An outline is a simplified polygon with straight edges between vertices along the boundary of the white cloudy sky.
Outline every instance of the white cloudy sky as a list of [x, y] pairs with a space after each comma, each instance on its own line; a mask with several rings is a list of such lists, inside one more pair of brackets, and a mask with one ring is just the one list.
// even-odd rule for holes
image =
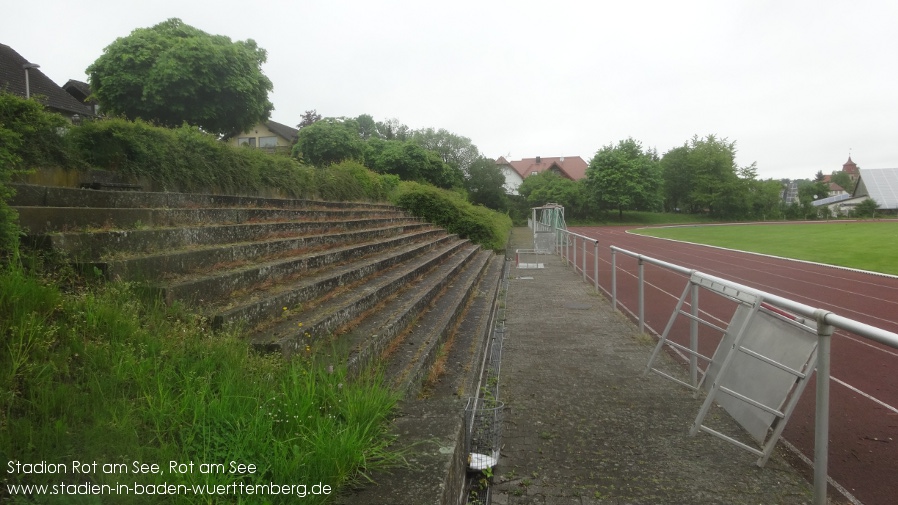
[[412, 128], [441, 127], [471, 139], [487, 157], [581, 156], [588, 161], [600, 147], [631, 136], [662, 153], [698, 135], [714, 134], [736, 141], [738, 165], [756, 162], [761, 178], [803, 178], [840, 169], [849, 155], [863, 168], [898, 167], [898, 1], [646, 0], [642, 1], [540, 0], [308, 0], [255, 2], [180, 0], [34, 0], [6, 2], [0, 11], [0, 43], [11, 46], [60, 85], [71, 78], [87, 81], [85, 70], [114, 39], [173, 17], [207, 32], [238, 40], [253, 39], [269, 53], [263, 71], [274, 83], [272, 120], [297, 125], [304, 110], [315, 109], [324, 116], [356, 116], [367, 112], [377, 120], [396, 118]]

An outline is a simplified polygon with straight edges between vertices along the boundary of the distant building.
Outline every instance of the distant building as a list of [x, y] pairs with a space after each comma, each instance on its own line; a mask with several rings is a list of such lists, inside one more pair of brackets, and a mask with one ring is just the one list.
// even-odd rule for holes
[[783, 192], [783, 200], [786, 204], [799, 203], [798, 181], [788, 181], [785, 185]]
[[825, 175], [823, 181], [827, 185], [829, 189], [828, 195], [829, 197], [847, 194], [847, 191], [843, 187], [838, 184], [831, 181], [831, 175]]
[[99, 105], [96, 99], [91, 98], [91, 90], [89, 84], [78, 80], [71, 79], [63, 85], [62, 89], [68, 93], [81, 103], [85, 104], [92, 108], [94, 114], [99, 115]]
[[263, 149], [270, 151], [289, 151], [297, 139], [299, 130], [277, 122], [269, 120], [258, 124], [246, 131], [230, 135], [225, 139], [228, 144], [235, 146], [245, 146]]
[[849, 155], [847, 162], [843, 164], [842, 171], [848, 173], [853, 183], [857, 183], [857, 182], [860, 177], [860, 170], [858, 166], [854, 163]]
[[588, 164], [579, 156], [559, 157], [542, 157], [538, 156], [534, 158], [526, 158], [514, 161], [508, 161], [502, 156], [495, 162], [505, 177], [505, 189], [507, 194], [518, 194], [518, 188], [525, 178], [540, 173], [548, 171], [554, 172], [565, 178], [576, 181], [585, 178]]
[[[828, 197], [817, 200], [813, 205], [818, 205], [831, 204], [837, 201], [842, 201], [851, 198], [851, 196], [846, 189], [831, 181], [832, 175], [824, 175], [823, 181], [828, 187]], [[791, 181], [785, 180], [782, 196], [783, 200], [786, 204], [799, 203], [799, 195], [798, 188], [800, 181]], [[851, 180], [853, 186], [855, 186], [860, 176], [860, 167], [853, 161], [849, 155], [848, 160], [842, 166], [842, 171], [848, 174]]]
[[875, 200], [881, 210], [893, 211], [898, 210], [898, 168], [872, 169], [858, 169], [858, 181], [853, 195], [843, 194], [813, 202], [815, 206], [828, 205], [833, 212], [837, 211], [843, 214], [850, 214], [857, 205], [868, 198]]
[[0, 90], [24, 97], [32, 97], [40, 101], [48, 109], [75, 121], [82, 117], [95, 115], [93, 108], [78, 100], [56, 84], [40, 70], [40, 66], [30, 62], [9, 46], [0, 43]]

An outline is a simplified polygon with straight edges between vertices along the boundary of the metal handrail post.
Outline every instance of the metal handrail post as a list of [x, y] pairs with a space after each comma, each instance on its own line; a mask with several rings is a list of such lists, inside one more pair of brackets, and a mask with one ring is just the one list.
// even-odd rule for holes
[[582, 240], [582, 265], [583, 281], [585, 282], [587, 281], [586, 260], [586, 239]]
[[594, 245], [594, 282], [595, 290], [598, 294], [599, 290], [599, 282], [598, 259], [598, 240], [595, 240]]
[[644, 334], [644, 263], [641, 257], [638, 260], [638, 308], [639, 332]]
[[829, 399], [831, 338], [834, 327], [826, 322], [826, 317], [830, 313], [819, 308], [815, 313], [818, 337], [816, 393], [814, 467], [814, 505], [826, 505], [827, 501], [828, 447], [829, 427]]
[[572, 245], [573, 251], [573, 256], [571, 265], [573, 268], [574, 272], [576, 272], [577, 266], [577, 246], [576, 248], [577, 240], [577, 236], [573, 234], [573, 241]]
[[612, 309], [616, 311], [617, 310], [616, 283], [616, 251], [612, 248], [611, 257], [612, 255], [611, 268], [611, 282], [612, 304]]
[[692, 386], [698, 386], [698, 367], [697, 362], [698, 340], [698, 307], [699, 287], [696, 283], [691, 285], [691, 307], [690, 312], [693, 317], [690, 322], [690, 349], [694, 352], [690, 356], [689, 361], [691, 382]]
[[569, 252], [569, 237], [566, 236], [568, 235], [564, 235], [563, 238], [563, 242], [562, 246], [564, 253], [564, 260], [566, 266], [568, 264]]

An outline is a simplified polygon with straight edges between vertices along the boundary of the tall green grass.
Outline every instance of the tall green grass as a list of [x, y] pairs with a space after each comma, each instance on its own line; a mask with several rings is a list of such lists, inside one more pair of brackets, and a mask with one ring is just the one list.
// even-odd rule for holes
[[[49, 282], [16, 266], [0, 271], [0, 443], [0, 460], [27, 463], [49, 462], [70, 465], [72, 461], [125, 464], [131, 473], [106, 474], [101, 471], [78, 475], [3, 473], [0, 484], [0, 502], [11, 484], [91, 483], [96, 484], [258, 484], [305, 485], [324, 484], [335, 490], [328, 495], [304, 496], [302, 503], [328, 503], [338, 490], [363, 478], [369, 470], [396, 463], [400, 457], [387, 451], [386, 422], [398, 398], [373, 375], [348, 381], [341, 365], [301, 358], [286, 362], [278, 356], [255, 354], [237, 333], [212, 334], [200, 316], [141, 297], [138, 286], [116, 283], [65, 294]], [[41, 494], [28, 497], [9, 497], [13, 503], [295, 503], [297, 495], [257, 496], [234, 494], [224, 497], [181, 494], [170, 496], [53, 496]], [[133, 462], [159, 465], [163, 473], [133, 474]], [[191, 474], [169, 473], [170, 461], [195, 464]], [[234, 474], [227, 472], [231, 462], [257, 467], [253, 473]], [[200, 473], [202, 463], [224, 465], [225, 473]]]
[[773, 255], [890, 274], [898, 275], [898, 222], [893, 221], [877, 222], [843, 222], [800, 224], [703, 226], [656, 228], [636, 230], [641, 234]]

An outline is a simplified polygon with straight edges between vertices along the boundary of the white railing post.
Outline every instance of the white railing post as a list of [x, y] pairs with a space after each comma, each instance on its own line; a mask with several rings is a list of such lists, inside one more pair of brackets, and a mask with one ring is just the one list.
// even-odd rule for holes
[[587, 281], [586, 260], [586, 239], [584, 238], [581, 243], [582, 245], [582, 267], [583, 281], [585, 282]]
[[638, 262], [638, 329], [640, 333], [644, 333], [644, 263], [642, 257], [639, 257]]
[[694, 386], [698, 386], [698, 365], [697, 361], [698, 343], [698, 315], [699, 311], [698, 307], [699, 287], [697, 284], [692, 284], [691, 291], [691, 307], [690, 312], [693, 317], [690, 322], [690, 349], [694, 352], [689, 356], [691, 384]]
[[826, 505], [827, 501], [828, 447], [829, 427], [829, 397], [830, 375], [830, 356], [831, 338], [834, 328], [826, 322], [826, 316], [830, 313], [819, 308], [815, 313], [817, 324], [818, 343], [817, 360], [815, 431], [814, 466], [814, 505]]
[[566, 266], [568, 264], [569, 254], [569, 237], [566, 235], [564, 235], [562, 247], [563, 247], [564, 255], [564, 260]]
[[572, 235], [573, 239], [572, 242], [573, 256], [571, 265], [573, 268], [574, 272], [576, 272], [577, 266], [577, 246], [576, 248], [577, 241], [577, 237], [576, 235]]
[[611, 282], [612, 304], [612, 309], [616, 311], [617, 310], [616, 283], [616, 251], [612, 248], [611, 257], [612, 255], [611, 266]]
[[595, 240], [594, 245], [594, 284], [596, 293], [600, 292], [599, 291], [599, 281], [598, 258], [598, 240]]

